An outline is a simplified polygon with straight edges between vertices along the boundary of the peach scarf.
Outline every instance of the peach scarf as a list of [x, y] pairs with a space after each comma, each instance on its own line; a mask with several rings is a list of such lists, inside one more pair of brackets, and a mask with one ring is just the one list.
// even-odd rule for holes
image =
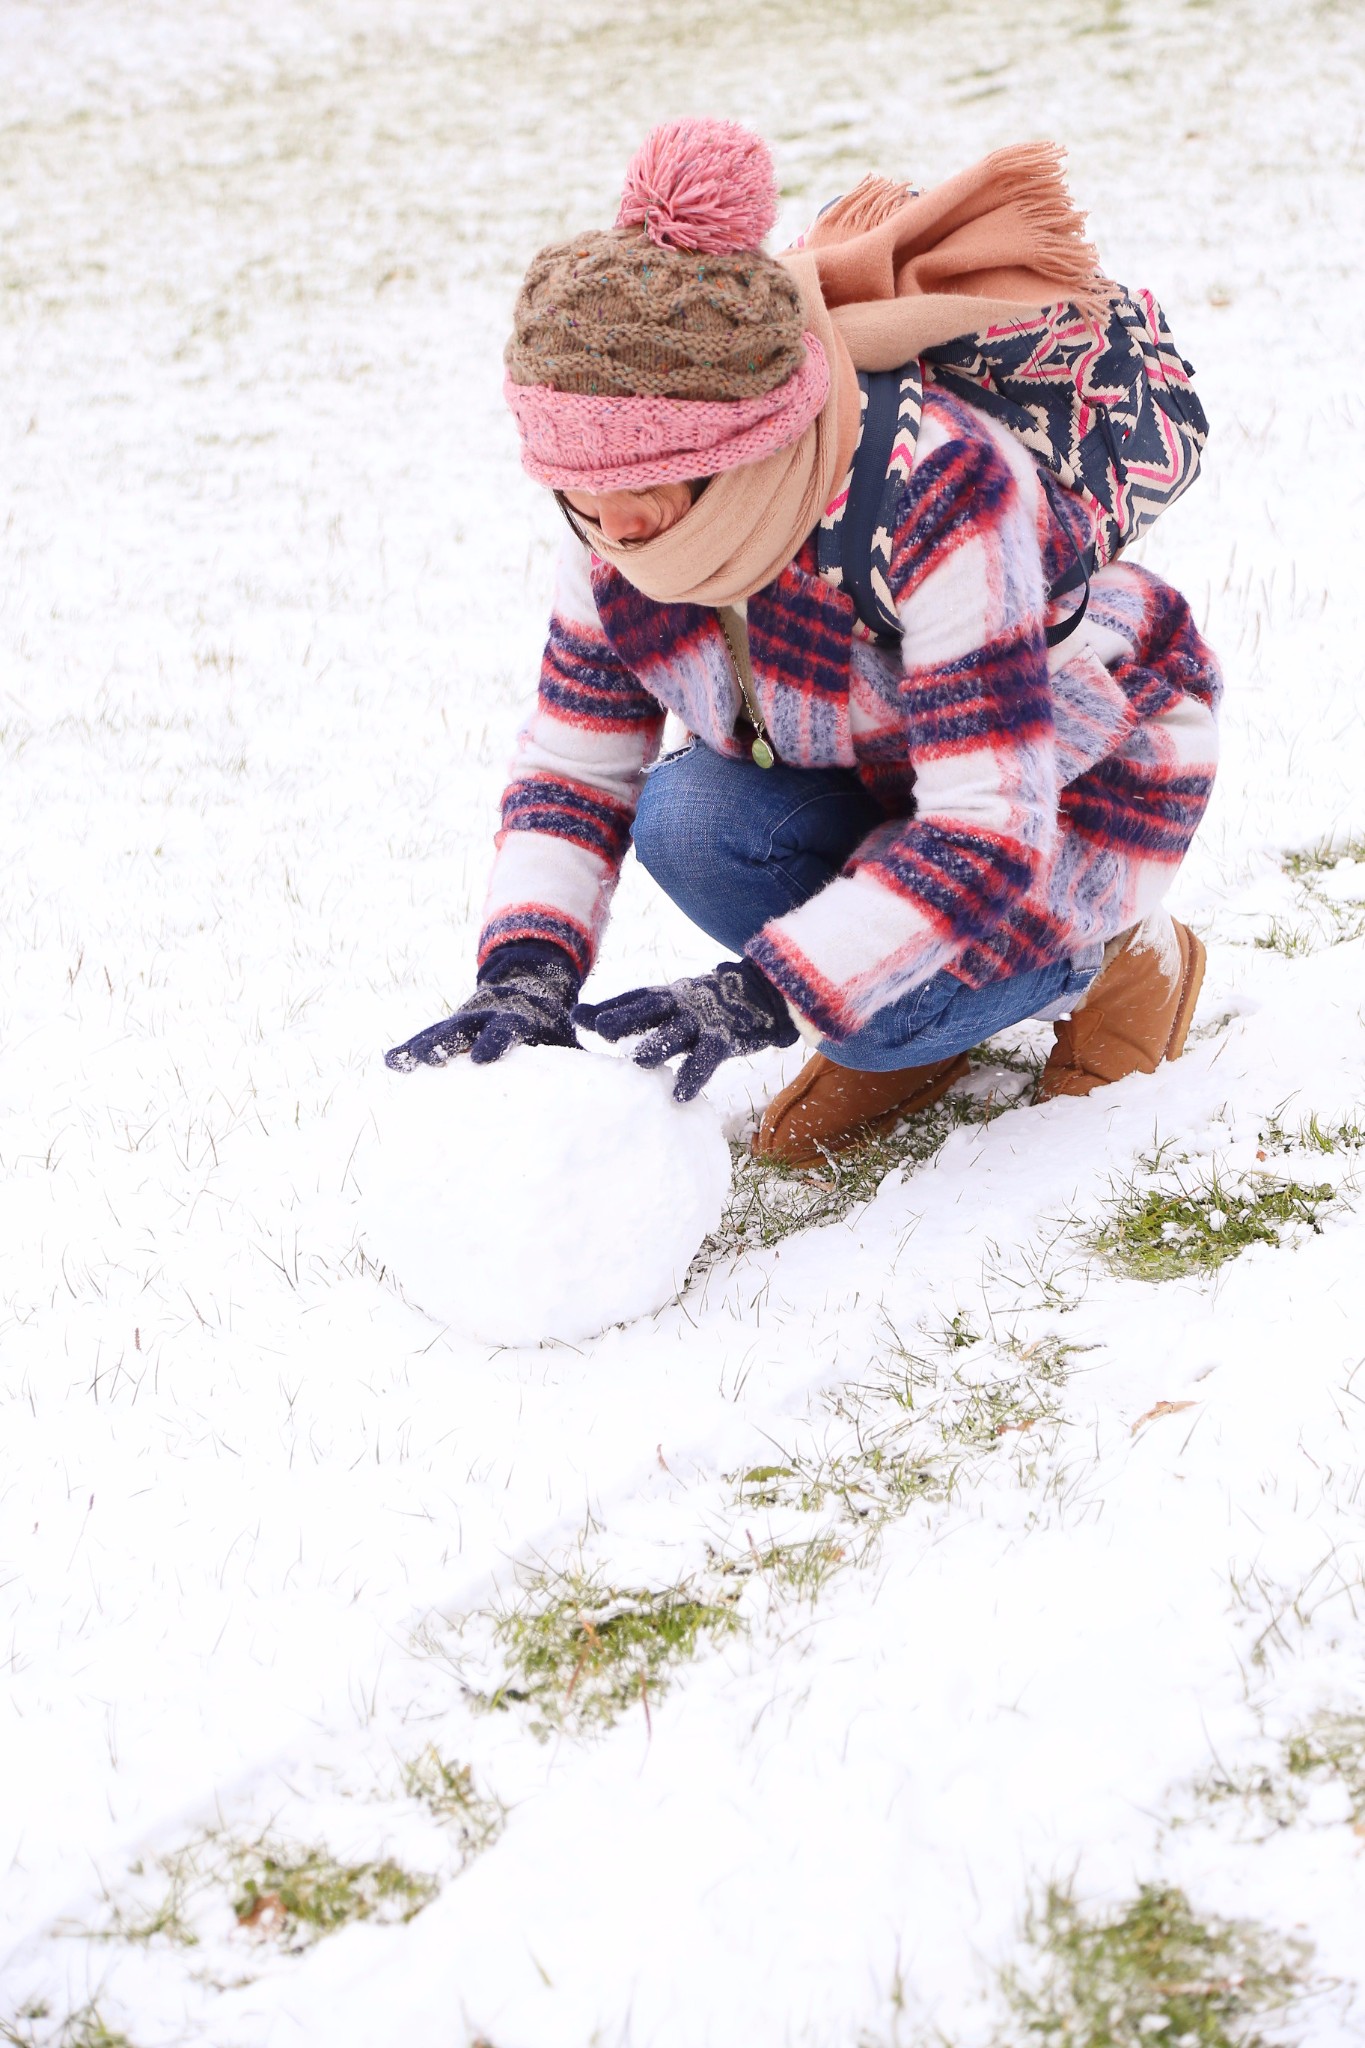
[[1110, 290], [1064, 182], [1061, 150], [1049, 143], [1003, 148], [921, 196], [890, 180], [871, 176], [825, 211], [799, 245], [780, 258], [800, 284], [807, 325], [828, 358], [831, 386], [823, 410], [788, 449], [716, 476], [679, 523], [651, 541], [609, 543], [595, 522], [581, 521], [594, 551], [616, 565], [632, 584], [656, 601], [723, 605], [744, 600], [788, 566], [846, 475], [858, 440], [860, 408], [856, 371], [892, 369], [953, 338], [1030, 318], [1046, 305], [1064, 301], [1098, 312]]

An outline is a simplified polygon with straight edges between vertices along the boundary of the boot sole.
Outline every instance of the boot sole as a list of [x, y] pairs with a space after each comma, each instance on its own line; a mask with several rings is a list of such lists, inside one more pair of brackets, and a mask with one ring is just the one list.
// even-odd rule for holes
[[1188, 941], [1188, 952], [1177, 1007], [1163, 1060], [1176, 1060], [1183, 1053], [1201, 990], [1206, 968], [1206, 949], [1195, 933], [1185, 926], [1179, 926]]

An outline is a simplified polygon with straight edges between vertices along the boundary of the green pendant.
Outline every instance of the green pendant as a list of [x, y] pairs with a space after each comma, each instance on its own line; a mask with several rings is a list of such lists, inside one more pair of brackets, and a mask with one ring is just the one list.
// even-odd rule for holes
[[754, 739], [751, 746], [751, 758], [758, 767], [765, 770], [774, 767], [775, 755], [766, 738], [759, 736]]

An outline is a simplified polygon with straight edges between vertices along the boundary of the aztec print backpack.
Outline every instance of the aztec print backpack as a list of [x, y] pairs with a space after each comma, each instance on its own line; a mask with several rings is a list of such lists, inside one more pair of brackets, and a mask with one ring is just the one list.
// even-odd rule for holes
[[896, 370], [858, 374], [863, 397], [863, 425], [843, 514], [819, 532], [820, 567], [848, 592], [864, 625], [879, 641], [898, 640], [900, 630], [888, 584], [895, 495], [910, 469], [921, 418], [924, 379], [937, 384], [1003, 425], [1065, 489], [1085, 500], [1097, 515], [1097, 538], [1050, 589], [1050, 600], [1080, 589], [1080, 602], [1045, 634], [1050, 647], [1068, 637], [1084, 618], [1092, 569], [1113, 559], [1187, 489], [1197, 474], [1209, 424], [1192, 384], [1193, 368], [1176, 350], [1163, 311], [1150, 292], [1119, 292], [1111, 304], [1106, 328], [1068, 306], [1048, 310], [1032, 321], [957, 339]]

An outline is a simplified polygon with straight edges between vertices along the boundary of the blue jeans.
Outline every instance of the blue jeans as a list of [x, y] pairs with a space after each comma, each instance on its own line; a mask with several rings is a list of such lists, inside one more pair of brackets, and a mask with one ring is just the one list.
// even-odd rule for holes
[[[772, 768], [726, 759], [697, 743], [657, 765], [646, 778], [633, 832], [637, 857], [665, 892], [700, 928], [737, 954], [766, 922], [797, 908], [836, 876], [852, 850], [886, 815], [850, 770]], [[936, 1062], [964, 1052], [1005, 1027], [1042, 1013], [1061, 1014], [1083, 994], [1098, 967], [1099, 946], [1080, 961], [1065, 959], [972, 990], [943, 971], [886, 1006], [852, 1035], [820, 1047], [833, 1062], [855, 1069], [880, 1072]]]

